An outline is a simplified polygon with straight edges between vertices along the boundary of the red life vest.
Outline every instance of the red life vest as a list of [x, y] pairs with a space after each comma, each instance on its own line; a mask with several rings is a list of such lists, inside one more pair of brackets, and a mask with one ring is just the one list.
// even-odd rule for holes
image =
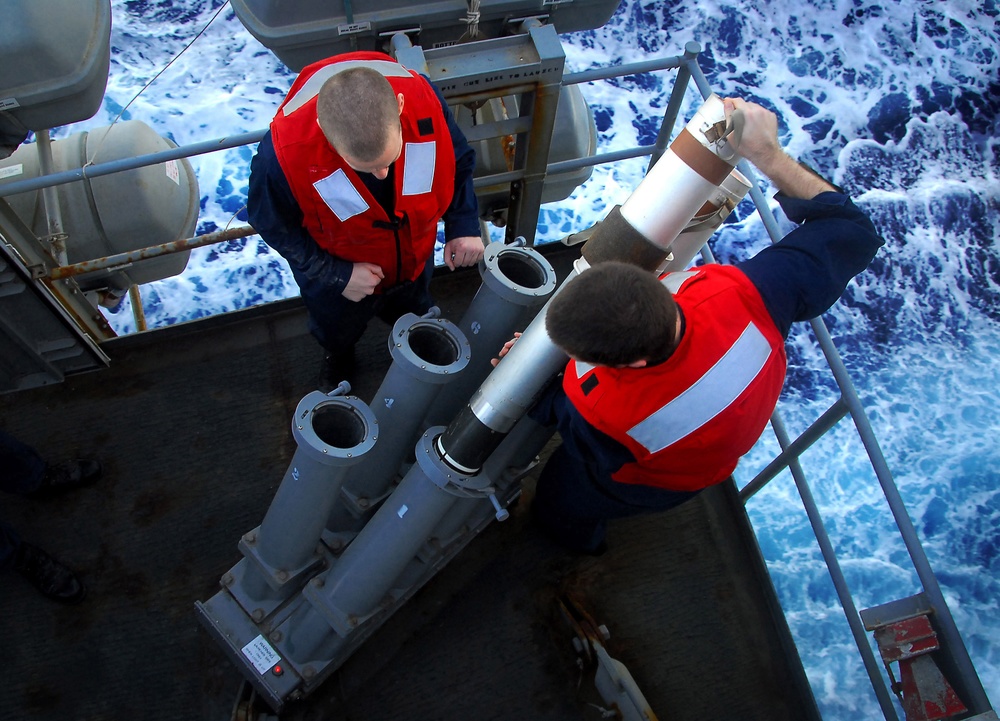
[[588, 423], [626, 446], [637, 460], [620, 468], [612, 477], [618, 482], [647, 485], [674, 490], [694, 491], [725, 480], [761, 435], [778, 400], [785, 378], [786, 358], [783, 339], [767, 311], [760, 294], [744, 274], [732, 266], [713, 265], [666, 275], [663, 282], [671, 289], [685, 319], [684, 334], [677, 349], [665, 363], [643, 368], [610, 368], [569, 361], [562, 384], [570, 401]]
[[[454, 191], [455, 159], [451, 138], [438, 97], [426, 79], [407, 69], [380, 52], [347, 53], [309, 65], [298, 76], [270, 125], [272, 140], [280, 166], [303, 213], [303, 223], [316, 243], [333, 255], [346, 261], [376, 263], [382, 268], [385, 277], [375, 292], [407, 280], [417, 279], [434, 249], [438, 222], [451, 203]], [[403, 151], [394, 165], [395, 199], [394, 218], [389, 217], [354, 171], [329, 144], [317, 123], [316, 98], [324, 81], [338, 71], [361, 65], [376, 69], [386, 77], [395, 92], [404, 96], [404, 107], [401, 116]]]

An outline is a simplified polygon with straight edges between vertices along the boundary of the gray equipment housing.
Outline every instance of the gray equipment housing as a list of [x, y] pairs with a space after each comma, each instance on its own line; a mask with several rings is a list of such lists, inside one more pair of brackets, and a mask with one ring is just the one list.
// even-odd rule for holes
[[333, 3], [317, 0], [289, 3], [278, 0], [232, 0], [232, 6], [237, 16], [247, 29], [285, 64], [296, 72], [311, 63], [333, 55], [356, 50], [387, 51], [389, 37], [398, 31], [410, 34], [414, 43], [429, 49], [509, 34], [510, 25], [528, 18], [537, 18], [553, 26], [560, 33], [593, 29], [604, 25], [617, 9], [620, 0], [576, 0], [570, 3], [541, 0], [483, 0], [478, 4], [476, 20], [471, 20], [469, 3], [463, 0], [416, 3], [399, 0], [380, 2]]
[[8, 2], [3, 5], [3, 21], [0, 25], [0, 136], [18, 131], [46, 129], [87, 119], [93, 116], [101, 106], [109, 72], [111, 16], [110, 0], [34, 0], [30, 2]]
[[[44, 263], [44, 256], [31, 233], [4, 203], [0, 202], [0, 224], [3, 228], [4, 239], [17, 248], [34, 250], [34, 254], [25, 258], [5, 242], [0, 242], [0, 348], [4, 349], [0, 362], [0, 394], [61, 382], [66, 375], [108, 366], [109, 359], [90, 336], [79, 329], [78, 323], [90, 307], [79, 293], [69, 295], [76, 302], [69, 308], [64, 307], [54, 291], [55, 284], [38, 283], [33, 278], [32, 267]], [[98, 318], [104, 317], [92, 307], [89, 312]]]

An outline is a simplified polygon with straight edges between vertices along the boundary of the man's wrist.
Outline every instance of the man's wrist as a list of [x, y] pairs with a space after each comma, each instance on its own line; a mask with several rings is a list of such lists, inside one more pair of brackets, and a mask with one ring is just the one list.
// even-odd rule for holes
[[843, 189], [821, 174], [814, 168], [804, 161], [798, 160], [797, 162], [800, 167], [817, 178], [822, 182], [829, 186], [829, 188], [838, 193], [844, 194]]
[[757, 166], [770, 180], [774, 186], [788, 196], [809, 199], [823, 192], [832, 191], [837, 191], [836, 187], [807, 165], [793, 158], [782, 150], [767, 167]]

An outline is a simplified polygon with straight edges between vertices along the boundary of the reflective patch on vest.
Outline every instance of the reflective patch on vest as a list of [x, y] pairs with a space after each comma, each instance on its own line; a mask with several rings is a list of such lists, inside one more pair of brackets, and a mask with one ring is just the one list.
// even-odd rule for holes
[[404, 67], [393, 61], [366, 60], [338, 61], [319, 69], [303, 83], [294, 96], [287, 99], [282, 108], [283, 115], [287, 116], [316, 96], [327, 79], [345, 70], [356, 67], [369, 67], [376, 70], [386, 77], [412, 77]]
[[429, 117], [422, 118], [417, 121], [417, 128], [419, 136], [424, 136], [433, 135], [434, 129], [433, 119]]
[[661, 279], [661, 283], [673, 294], [676, 294], [684, 283], [698, 274], [698, 270], [685, 271], [668, 273], [665, 277]]
[[659, 452], [697, 430], [729, 407], [753, 381], [764, 367], [771, 353], [770, 344], [755, 324], [750, 323], [726, 354], [699, 379], [681, 394], [629, 430], [628, 435], [651, 453]]
[[425, 194], [430, 192], [433, 184], [436, 161], [436, 142], [406, 143], [405, 164], [403, 173], [402, 196]]
[[369, 206], [342, 169], [338, 169], [330, 175], [314, 183], [313, 186], [324, 202], [342, 223], [368, 210]]

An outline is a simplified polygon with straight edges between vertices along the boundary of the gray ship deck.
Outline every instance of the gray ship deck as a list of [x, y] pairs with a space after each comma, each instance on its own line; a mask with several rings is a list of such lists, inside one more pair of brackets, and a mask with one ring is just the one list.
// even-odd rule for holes
[[[2, 578], [0, 629], [9, 676], [0, 688], [0, 718], [30, 721], [169, 719], [228, 721], [244, 680], [196, 620], [194, 602], [212, 597], [221, 575], [239, 559], [237, 543], [243, 533], [259, 525], [294, 451], [289, 419], [300, 398], [314, 388], [320, 350], [306, 331], [303, 311], [297, 299], [105, 342], [112, 364], [107, 370], [72, 377], [60, 385], [0, 397], [0, 425], [54, 459], [80, 454], [97, 454], [105, 463], [105, 478], [98, 485], [46, 503], [4, 496], [2, 513], [27, 539], [38, 543], [80, 571], [90, 589], [85, 603], [68, 609], [46, 601], [13, 574]], [[612, 633], [607, 650], [627, 666], [660, 719], [797, 720], [818, 716], [743, 510], [731, 486], [723, 485], [668, 513], [612, 523], [607, 554], [597, 558], [570, 555], [549, 544], [526, 521], [524, 509], [533, 481], [529, 475], [520, 502], [506, 523], [493, 523], [394, 616], [315, 694], [286, 710], [282, 719], [599, 719], [598, 697], [577, 667], [570, 629], [557, 616], [554, 599], [562, 591], [577, 592]], [[369, 401], [389, 364], [385, 324], [374, 322], [359, 348], [363, 370], [355, 394]], [[476, 272], [444, 273], [433, 286], [446, 316], [456, 320], [480, 283]]]

